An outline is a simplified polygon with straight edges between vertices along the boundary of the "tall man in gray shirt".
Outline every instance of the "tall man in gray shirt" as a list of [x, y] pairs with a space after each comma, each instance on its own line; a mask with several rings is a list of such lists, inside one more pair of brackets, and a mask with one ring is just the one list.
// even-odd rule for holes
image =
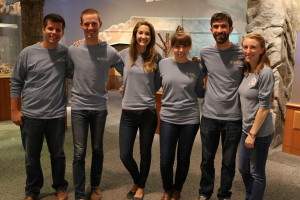
[[91, 200], [100, 200], [102, 196], [99, 186], [100, 182], [103, 164], [103, 138], [107, 112], [107, 96], [106, 85], [108, 81], [110, 67], [115, 67], [122, 75], [123, 67], [123, 63], [117, 51], [106, 43], [98, 40], [98, 34], [102, 24], [98, 11], [91, 9], [86, 9], [81, 14], [81, 22], [80, 24], [85, 36], [85, 41], [78, 46], [70, 46], [68, 54], [71, 68], [74, 68], [73, 83], [71, 94], [71, 111], [74, 151], [73, 168], [73, 176], [75, 191], [75, 200], [81, 200], [85, 199], [85, 160], [87, 144], [88, 130], [90, 127], [91, 133], [92, 159], [90, 177], [92, 191], [91, 192]]
[[[22, 141], [25, 152], [25, 157], [26, 173], [27, 177], [25, 190], [26, 196], [23, 200], [32, 200], [37, 199], [44, 182], [40, 161], [40, 154], [42, 149], [44, 137], [46, 138], [47, 143], [50, 154], [53, 184], [52, 187], [57, 191], [57, 200], [66, 200], [68, 183], [65, 179], [65, 157], [63, 145], [64, 145], [65, 131], [64, 127], [66, 106], [65, 80], [67, 47], [58, 44], [64, 33], [65, 22], [63, 18], [56, 14], [50, 14], [44, 17], [42, 32], [43, 32], [44, 40], [33, 45], [25, 48], [20, 54], [11, 76], [11, 117], [13, 122], [17, 125], [21, 127], [21, 133]], [[20, 112], [20, 104], [22, 98], [22, 109]]]
[[202, 157], [201, 168], [202, 176], [200, 181], [199, 200], [206, 200], [210, 198], [213, 192], [215, 175], [214, 162], [215, 155], [219, 144], [220, 136], [222, 144], [222, 153], [223, 157], [222, 162], [220, 187], [217, 195], [220, 200], [226, 199], [230, 199], [232, 183], [235, 172], [235, 163], [237, 147], [241, 136], [242, 127], [240, 103], [237, 91], [243, 76], [243, 55], [240, 47], [234, 44], [229, 41], [229, 36], [233, 29], [231, 16], [227, 13], [223, 12], [218, 12], [213, 15], [211, 19], [211, 31], [217, 43], [213, 46], [207, 46], [200, 50], [201, 61], [208, 78], [203, 108], [203, 116], [201, 120], [200, 132], [202, 143]]

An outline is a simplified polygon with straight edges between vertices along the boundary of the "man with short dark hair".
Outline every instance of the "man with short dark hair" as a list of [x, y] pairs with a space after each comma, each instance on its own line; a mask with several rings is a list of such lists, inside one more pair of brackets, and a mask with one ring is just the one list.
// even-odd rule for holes
[[90, 178], [91, 190], [91, 200], [98, 200], [102, 199], [102, 194], [99, 188], [103, 166], [103, 139], [107, 113], [107, 92], [106, 87], [109, 76], [109, 69], [115, 67], [122, 75], [123, 67], [123, 63], [117, 51], [105, 42], [99, 40], [98, 35], [102, 24], [99, 12], [93, 9], [87, 9], [82, 12], [80, 17], [81, 21], [80, 25], [83, 31], [85, 37], [85, 41], [77, 46], [70, 45], [68, 55], [70, 68], [74, 68], [73, 85], [71, 93], [71, 112], [74, 150], [73, 169], [73, 176], [75, 191], [75, 200], [83, 200], [85, 197], [85, 160], [87, 145], [88, 131], [90, 127], [92, 155]]
[[202, 66], [206, 72], [208, 79], [206, 86], [206, 91], [204, 99], [203, 112], [200, 129], [202, 145], [201, 179], [199, 193], [199, 200], [208, 200], [211, 196], [213, 192], [215, 175], [214, 160], [221, 136], [222, 148], [222, 162], [220, 187], [217, 195], [220, 200], [230, 199], [232, 183], [235, 173], [235, 163], [237, 147], [240, 140], [242, 129], [242, 119], [239, 99], [237, 91], [243, 77], [243, 55], [240, 47], [234, 44], [229, 41], [229, 36], [233, 30], [231, 16], [225, 12], [218, 12], [213, 15], [211, 19], [211, 26], [210, 30], [217, 44], [202, 48], [200, 53]]
[[[44, 138], [46, 138], [51, 160], [52, 177], [53, 181], [52, 187], [56, 190], [56, 195], [58, 200], [64, 200], [68, 199], [67, 189], [68, 183], [65, 179], [65, 155], [63, 146], [65, 137], [65, 120], [66, 104], [65, 77], [67, 64], [66, 62], [67, 48], [59, 43], [64, 33], [65, 23], [64, 19], [60, 15], [54, 14], [50, 14], [44, 17], [42, 30], [44, 38], [43, 41], [30, 46], [23, 49], [19, 56], [11, 76], [11, 118], [13, 122], [21, 128], [21, 134], [23, 146], [25, 151], [26, 181], [26, 185], [25, 190], [26, 196], [24, 200], [36, 200], [44, 183], [43, 175], [41, 167], [40, 158]], [[20, 103], [22, 99], [22, 110]]]

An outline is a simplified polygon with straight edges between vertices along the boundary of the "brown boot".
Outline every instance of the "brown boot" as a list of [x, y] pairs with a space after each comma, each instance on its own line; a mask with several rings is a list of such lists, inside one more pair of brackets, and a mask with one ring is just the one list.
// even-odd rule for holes
[[102, 193], [98, 187], [93, 187], [91, 190], [91, 195], [90, 199], [93, 200], [101, 200], [102, 198]]
[[174, 190], [172, 194], [172, 196], [171, 200], [180, 200], [181, 196], [180, 195], [181, 192], [177, 190]]
[[172, 194], [172, 192], [170, 191], [165, 191], [161, 199], [162, 200], [171, 200]]
[[57, 191], [56, 195], [57, 199], [58, 200], [68, 200], [68, 193], [65, 191]]

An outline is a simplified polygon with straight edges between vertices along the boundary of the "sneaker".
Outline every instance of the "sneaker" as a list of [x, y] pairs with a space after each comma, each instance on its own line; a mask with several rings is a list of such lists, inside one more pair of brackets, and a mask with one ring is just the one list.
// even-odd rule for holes
[[101, 200], [102, 198], [102, 193], [98, 187], [93, 187], [91, 191], [91, 195], [90, 200]]
[[68, 200], [68, 193], [65, 191], [57, 191], [56, 195], [57, 199], [58, 200]]
[[209, 200], [209, 198], [208, 197], [204, 195], [200, 195], [198, 200]]

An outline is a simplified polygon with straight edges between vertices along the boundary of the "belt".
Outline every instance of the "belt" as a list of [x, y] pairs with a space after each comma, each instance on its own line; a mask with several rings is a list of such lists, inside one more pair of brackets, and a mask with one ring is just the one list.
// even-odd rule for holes
[[140, 110], [132, 110], [122, 109], [123, 111], [137, 114], [141, 114], [146, 112], [150, 112], [155, 113], [155, 110], [153, 109], [146, 108], [148, 109]]

